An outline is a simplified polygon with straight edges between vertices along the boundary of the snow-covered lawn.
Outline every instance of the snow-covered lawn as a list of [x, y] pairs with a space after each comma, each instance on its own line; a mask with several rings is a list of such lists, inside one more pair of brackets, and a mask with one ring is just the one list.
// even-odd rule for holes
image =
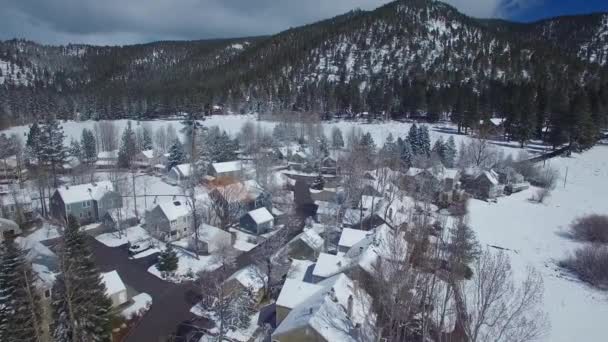
[[125, 229], [122, 233], [116, 232], [106, 233], [95, 237], [98, 241], [109, 247], [117, 247], [125, 244], [130, 242], [132, 243], [144, 240], [150, 239], [150, 236], [146, 230], [140, 226], [136, 226]]
[[140, 293], [132, 298], [133, 302], [130, 306], [122, 310], [121, 315], [127, 319], [130, 319], [137, 315], [141, 315], [148, 311], [152, 304], [152, 298], [149, 294], [145, 293]]
[[216, 257], [212, 255], [201, 256], [197, 259], [194, 254], [183, 250], [179, 248], [175, 248], [175, 250], [179, 259], [178, 268], [175, 273], [167, 278], [163, 278], [160, 271], [157, 269], [156, 264], [152, 266], [147, 271], [161, 279], [177, 283], [187, 280], [192, 280], [196, 278], [198, 272], [205, 271], [212, 271], [218, 268], [220, 265]]
[[44, 222], [42, 227], [39, 228], [26, 236], [26, 239], [38, 242], [47, 240], [57, 238], [61, 236], [61, 232], [60, 232], [58, 227], [50, 224], [48, 222]]
[[[532, 265], [543, 274], [545, 289], [544, 307], [550, 317], [551, 329], [545, 340], [558, 342], [581, 341], [597, 342], [606, 340], [604, 323], [608, 322], [608, 293], [594, 289], [561, 270], [556, 263], [581, 245], [563, 236], [573, 219], [591, 213], [608, 214], [608, 146], [598, 146], [582, 154], [576, 154], [569, 158], [556, 158], [547, 163], [560, 170], [562, 179], [545, 204], [538, 204], [528, 201], [536, 189], [531, 189], [508, 197], [500, 198], [496, 204], [473, 200], [469, 204], [470, 222], [483, 246], [493, 245], [508, 249], [516, 276], [523, 274], [527, 265]], [[564, 188], [564, 178], [567, 172], [568, 177]]]

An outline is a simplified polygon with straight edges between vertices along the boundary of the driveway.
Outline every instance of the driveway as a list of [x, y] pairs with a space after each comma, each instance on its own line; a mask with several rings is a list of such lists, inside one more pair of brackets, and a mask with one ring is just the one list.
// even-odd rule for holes
[[161, 280], [147, 271], [149, 263], [144, 260], [129, 260], [127, 249], [122, 247], [111, 248], [104, 245], [91, 237], [90, 244], [97, 264], [101, 271], [105, 272], [113, 270], [117, 270], [123, 281], [139, 292], [145, 292], [152, 296], [153, 302], [150, 310], [145, 314], [140, 322], [130, 332], [124, 340], [130, 342], [157, 342], [165, 341], [174, 335], [177, 327], [184, 321], [196, 318], [189, 312], [194, 303], [189, 302], [187, 294], [191, 291], [198, 291], [192, 283], [175, 284]]

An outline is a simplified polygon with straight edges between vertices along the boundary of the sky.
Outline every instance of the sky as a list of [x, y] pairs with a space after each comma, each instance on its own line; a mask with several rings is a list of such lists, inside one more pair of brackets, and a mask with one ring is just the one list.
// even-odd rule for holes
[[[356, 8], [367, 10], [381, 6], [390, 0], [0, 0], [0, 39], [23, 38], [49, 44], [83, 43], [101, 45], [121, 45], [163, 40], [186, 40], [251, 36], [277, 33], [283, 30], [334, 16]], [[501, 18], [522, 21], [531, 21], [551, 16], [602, 11], [608, 11], [608, 0], [445, 0], [462, 12], [471, 16]]]

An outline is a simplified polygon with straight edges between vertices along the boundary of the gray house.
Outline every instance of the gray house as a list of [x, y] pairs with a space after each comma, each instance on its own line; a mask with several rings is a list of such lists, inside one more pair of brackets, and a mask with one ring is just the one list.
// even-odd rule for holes
[[155, 237], [164, 241], [174, 241], [193, 233], [191, 219], [191, 212], [189, 204], [184, 201], [177, 201], [163, 203], [159, 204], [151, 210], [145, 212], [146, 229]]
[[91, 183], [72, 186], [63, 186], [57, 189], [51, 197], [50, 204], [50, 210], [51, 214], [54, 218], [64, 220], [70, 215], [72, 215], [80, 220], [80, 222], [85, 224], [99, 221], [110, 209], [122, 208], [122, 198], [120, 194], [115, 191], [111, 182], [106, 181], [95, 183]]
[[256, 234], [263, 234], [273, 229], [274, 219], [273, 215], [264, 207], [262, 207], [249, 212], [240, 219], [240, 224], [241, 228]]

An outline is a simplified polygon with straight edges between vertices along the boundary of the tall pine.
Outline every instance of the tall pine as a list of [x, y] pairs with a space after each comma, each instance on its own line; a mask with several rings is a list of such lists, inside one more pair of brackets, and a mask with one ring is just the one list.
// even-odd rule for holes
[[137, 144], [135, 132], [133, 131], [132, 126], [130, 121], [128, 121], [127, 126], [123, 132], [121, 143], [118, 155], [118, 164], [120, 167], [127, 168], [131, 166], [132, 161], [135, 156], [137, 152]]
[[35, 277], [30, 264], [21, 250], [14, 242], [12, 238], [7, 238], [2, 244], [0, 262], [0, 341], [7, 342], [43, 342], [45, 338], [42, 328], [42, 317], [41, 300], [34, 285]]
[[57, 175], [59, 170], [66, 160], [67, 156], [67, 150], [64, 144], [65, 135], [61, 126], [60, 125], [58, 120], [53, 116], [48, 116], [41, 128], [39, 143], [40, 158], [42, 162], [50, 167], [53, 177], [54, 183], [54, 187], [58, 187], [58, 179]]
[[60, 272], [54, 286], [52, 296], [52, 305], [54, 317], [53, 334], [56, 341], [110, 341], [111, 337], [112, 302], [106, 295], [106, 288], [94, 263], [92, 255], [86, 242], [85, 234], [81, 232], [77, 219], [70, 215], [68, 219], [68, 223], [63, 236], [63, 244], [60, 257]]
[[183, 146], [179, 139], [175, 139], [169, 150], [168, 166], [167, 164], [167, 166], [169, 170], [175, 166], [181, 164], [185, 162], [185, 154]]
[[97, 158], [97, 154], [96, 141], [93, 132], [85, 128], [82, 132], [80, 146], [81, 144], [83, 161], [86, 163], [93, 163]]

